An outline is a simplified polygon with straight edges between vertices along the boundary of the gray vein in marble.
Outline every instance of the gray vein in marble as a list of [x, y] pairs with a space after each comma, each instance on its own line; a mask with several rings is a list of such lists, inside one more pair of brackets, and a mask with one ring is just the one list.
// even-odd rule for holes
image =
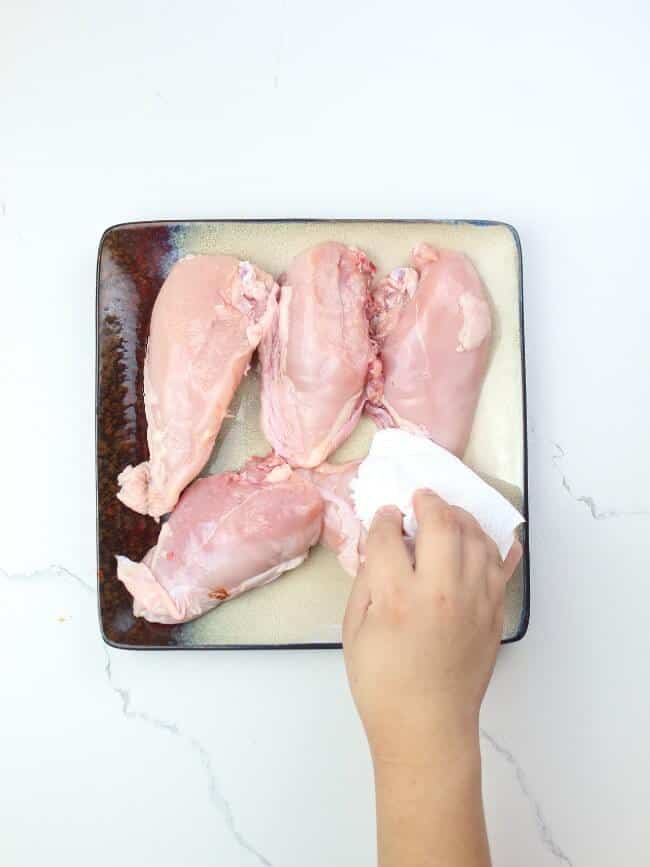
[[12, 580], [20, 579], [23, 580], [28, 580], [44, 573], [53, 573], [60, 577], [66, 577], [74, 581], [82, 587], [86, 592], [95, 594], [96, 588], [87, 582], [82, 578], [61, 565], [55, 564], [51, 564], [44, 568], [35, 570], [29, 573], [9, 573], [0, 567], [0, 574], [7, 579]]
[[240, 847], [250, 853], [265, 867], [272, 867], [271, 862], [248, 842], [242, 834], [237, 829], [231, 805], [220, 790], [209, 753], [199, 740], [182, 732], [176, 724], [155, 717], [145, 712], [134, 710], [131, 705], [131, 698], [129, 690], [119, 686], [114, 682], [109, 651], [105, 647], [106, 657], [105, 674], [110, 687], [118, 696], [121, 702], [123, 715], [128, 719], [139, 720], [155, 727], [171, 735], [185, 740], [192, 748], [199, 758], [208, 780], [208, 788], [210, 801], [222, 817], [229, 831]]
[[577, 495], [558, 463], [565, 457], [565, 450], [556, 441], [551, 441], [556, 451], [552, 458], [553, 466], [560, 476], [563, 488], [573, 500], [586, 506], [594, 520], [606, 520], [616, 518], [641, 517], [646, 517], [650, 516], [650, 511], [641, 510], [631, 511], [624, 511], [611, 509], [605, 510], [599, 509], [593, 497], [586, 495]]
[[[155, 717], [145, 712], [134, 710], [131, 705], [131, 698], [129, 690], [116, 684], [113, 678], [110, 654], [106, 645], [104, 647], [106, 661], [104, 672], [110, 688], [120, 698], [122, 714], [129, 720], [140, 720], [188, 743], [197, 755], [208, 779], [208, 789], [210, 800], [223, 819], [228, 830], [239, 846], [257, 859], [265, 867], [272, 867], [271, 862], [250, 844], [237, 829], [231, 805], [220, 791], [210, 754], [199, 740], [182, 732], [176, 724]], [[87, 593], [95, 594], [95, 588], [79, 576], [62, 566], [53, 564], [46, 569], [41, 569], [28, 573], [9, 573], [0, 567], [0, 575], [9, 580], [26, 579], [49, 573], [72, 580]]]
[[208, 779], [208, 789], [211, 802], [222, 817], [229, 831], [240, 847], [253, 855], [264, 867], [272, 867], [271, 862], [250, 844], [237, 829], [231, 805], [220, 791], [210, 756], [208, 752], [198, 739], [182, 732], [176, 724], [152, 716], [145, 712], [134, 710], [131, 705], [131, 698], [129, 690], [115, 684], [113, 679], [110, 655], [106, 647], [106, 659], [105, 674], [110, 687], [118, 696], [121, 702], [123, 715], [128, 719], [139, 720], [155, 727], [171, 735], [185, 740], [199, 757], [202, 766]]
[[493, 750], [507, 762], [514, 771], [516, 779], [522, 793], [531, 806], [534, 814], [539, 836], [545, 848], [561, 863], [574, 867], [574, 863], [565, 853], [556, 842], [550, 829], [542, 813], [540, 804], [533, 796], [530, 790], [529, 785], [522, 767], [512, 753], [498, 742], [489, 732], [482, 728], [480, 729], [481, 737], [491, 746]]

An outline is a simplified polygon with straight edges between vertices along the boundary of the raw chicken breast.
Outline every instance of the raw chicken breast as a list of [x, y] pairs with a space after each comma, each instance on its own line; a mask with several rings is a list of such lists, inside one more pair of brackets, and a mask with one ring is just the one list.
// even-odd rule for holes
[[329, 242], [313, 247], [296, 257], [281, 280], [281, 295], [273, 326], [264, 337], [260, 346], [260, 356], [262, 364], [261, 423], [265, 435], [275, 450], [294, 466], [313, 467], [323, 462], [354, 429], [362, 411], [367, 392], [378, 399], [375, 387], [379, 377], [379, 366], [374, 345], [369, 336], [367, 313], [369, 282], [375, 268], [363, 252], [338, 243]]
[[148, 552], [140, 564], [118, 555], [118, 576], [134, 598], [134, 614], [152, 622], [172, 624], [191, 620], [247, 590], [268, 583], [301, 563], [322, 533], [323, 499], [314, 485], [296, 475], [288, 465], [272, 456], [269, 460], [252, 459], [240, 473], [230, 472], [198, 479], [184, 493], [169, 519], [161, 529], [157, 545]]
[[459, 456], [465, 451], [488, 362], [492, 326], [490, 308], [481, 278], [468, 258], [460, 252], [435, 249], [425, 243], [414, 248], [412, 256], [415, 268], [398, 268], [374, 287], [369, 308], [372, 335], [379, 345], [384, 377], [383, 396], [369, 403], [366, 411], [381, 426], [395, 426], [414, 433], [423, 433], [440, 445]]
[[144, 392], [149, 460], [135, 467], [129, 466], [120, 474], [118, 499], [134, 510], [157, 518], [172, 510], [185, 486], [196, 477], [207, 461], [231, 399], [247, 369], [253, 352], [272, 320], [277, 304], [278, 286], [270, 275], [248, 262], [224, 255], [186, 256], [175, 264], [160, 291], [153, 309], [144, 368]]
[[325, 463], [316, 469], [309, 470], [303, 469], [296, 472], [314, 483], [318, 487], [325, 504], [323, 528], [320, 542], [337, 554], [340, 563], [348, 574], [355, 577], [363, 560], [363, 555], [367, 533], [356, 513], [351, 497], [350, 484], [357, 474], [361, 461], [354, 461], [338, 465]]

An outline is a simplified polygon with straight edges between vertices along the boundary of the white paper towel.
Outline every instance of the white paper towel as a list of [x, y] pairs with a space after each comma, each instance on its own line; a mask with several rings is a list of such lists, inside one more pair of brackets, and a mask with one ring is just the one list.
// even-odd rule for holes
[[523, 516], [497, 491], [486, 483], [453, 454], [424, 437], [396, 429], [386, 429], [375, 433], [368, 456], [361, 463], [357, 476], [349, 485], [357, 514], [367, 529], [377, 509], [384, 505], [397, 505], [404, 515], [404, 533], [414, 537], [417, 525], [412, 506], [412, 494], [419, 488], [430, 488], [450, 504], [461, 507], [474, 516], [483, 529], [496, 543], [502, 558], [506, 556], [512, 544], [514, 529], [525, 520]]

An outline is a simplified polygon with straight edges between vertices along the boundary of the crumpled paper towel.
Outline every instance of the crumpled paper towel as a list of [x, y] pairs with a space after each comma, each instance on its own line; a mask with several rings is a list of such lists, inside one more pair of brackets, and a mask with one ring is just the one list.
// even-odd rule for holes
[[355, 509], [364, 526], [368, 529], [377, 509], [384, 505], [396, 505], [404, 515], [404, 531], [407, 536], [414, 537], [417, 525], [412, 506], [412, 496], [418, 488], [430, 488], [450, 504], [461, 507], [474, 516], [483, 529], [495, 542], [502, 558], [505, 558], [513, 542], [514, 529], [526, 519], [500, 493], [486, 483], [453, 454], [424, 437], [396, 429], [379, 430], [374, 436], [368, 456], [361, 462], [356, 479], [351, 482], [350, 488]]

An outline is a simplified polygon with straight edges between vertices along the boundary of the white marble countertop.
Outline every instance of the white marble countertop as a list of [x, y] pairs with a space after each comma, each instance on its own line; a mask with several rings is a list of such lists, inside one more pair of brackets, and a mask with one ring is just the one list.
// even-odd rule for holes
[[45, 7], [27, 0], [5, 9], [0, 37], [0, 287], [0, 347], [2, 494], [0, 505], [0, 862], [7, 867], [199, 863], [227, 867], [370, 867], [374, 862], [374, 823], [370, 765], [338, 652], [138, 653], [108, 650], [99, 639], [95, 587], [94, 422], [94, 277], [97, 242], [106, 225], [131, 219], [239, 216], [483, 217], [505, 219], [519, 228], [524, 249], [529, 398], [532, 619], [525, 641], [503, 649], [483, 713], [484, 790], [495, 866], [643, 867], [650, 856], [649, 660], [648, 329], [650, 306], [646, 261], [650, 226], [648, 4], [624, 0], [614, 11], [588, 1], [531, 8], [517, 2], [437, 4], [259, 2], [98, 4], [67, 0]]

